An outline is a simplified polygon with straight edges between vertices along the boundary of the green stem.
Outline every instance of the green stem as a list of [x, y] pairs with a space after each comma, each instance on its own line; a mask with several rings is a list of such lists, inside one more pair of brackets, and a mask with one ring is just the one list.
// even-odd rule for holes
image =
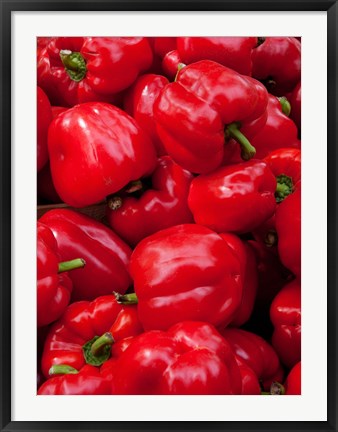
[[182, 69], [187, 65], [185, 64], [180, 62], [179, 64], [178, 62], [177, 70], [174, 80], [174, 82], [176, 82], [178, 77], [178, 75], [181, 69]]
[[258, 37], [257, 43], [256, 47], [257, 47], [264, 43], [266, 39], [265, 37]]
[[241, 148], [241, 155], [242, 159], [247, 161], [254, 157], [256, 153], [256, 149], [252, 146], [248, 139], [241, 133], [239, 129], [240, 125], [238, 122], [233, 122], [226, 127], [226, 135], [227, 135], [234, 139], [240, 144]]
[[112, 344], [113, 346], [114, 340], [112, 335], [109, 331], [100, 336], [96, 336], [91, 340], [85, 344], [84, 344], [82, 348], [84, 357], [86, 363], [95, 366], [100, 366], [110, 357], [111, 349]]
[[291, 105], [287, 98], [283, 96], [284, 97], [280, 97], [276, 98], [278, 99], [280, 103], [282, 108], [282, 112], [287, 116], [289, 117], [291, 112]]
[[58, 268], [58, 273], [60, 273], [84, 267], [86, 263], [84, 259], [80, 258], [78, 258], [76, 259], [59, 263]]
[[97, 339], [95, 341], [91, 346], [91, 353], [95, 356], [100, 355], [100, 354], [108, 344], [110, 347], [114, 342], [113, 336], [110, 332], [106, 332], [101, 336]]
[[73, 52], [69, 50], [60, 50], [60, 56], [61, 60], [70, 78], [74, 81], [78, 82], [82, 80], [85, 76], [87, 71], [85, 59], [83, 57], [79, 52]]
[[68, 374], [77, 374], [78, 372], [78, 370], [71, 366], [67, 365], [59, 364], [61, 365], [53, 365], [49, 370], [49, 374], [50, 376]]
[[131, 293], [122, 295], [116, 292], [113, 292], [114, 295], [118, 303], [121, 304], [129, 305], [132, 304], [138, 304], [138, 299], [136, 293]]
[[266, 235], [264, 241], [267, 247], [271, 247], [277, 245], [278, 239], [278, 237], [276, 231], [270, 230]]
[[284, 174], [280, 174], [282, 175], [277, 176], [276, 181], [277, 179], [277, 184], [275, 194], [276, 202], [278, 203], [282, 202], [285, 198], [293, 192], [293, 183], [292, 178]]

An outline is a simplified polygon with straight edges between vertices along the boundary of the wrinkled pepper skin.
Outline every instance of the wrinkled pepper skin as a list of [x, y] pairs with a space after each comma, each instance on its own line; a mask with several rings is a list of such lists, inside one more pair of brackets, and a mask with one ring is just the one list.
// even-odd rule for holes
[[257, 45], [258, 41], [258, 37], [177, 37], [177, 50], [182, 63], [189, 64], [206, 59], [214, 61], [236, 71], [241, 74], [250, 76], [252, 73], [252, 62], [251, 58], [253, 50]]
[[55, 376], [50, 378], [41, 385], [38, 391], [37, 395], [106, 395], [111, 394], [111, 383], [101, 375], [100, 371], [97, 367], [86, 365], [79, 371], [73, 371], [60, 376]]
[[220, 235], [234, 251], [239, 259], [242, 268], [241, 272], [243, 276], [243, 290], [241, 304], [235, 316], [229, 325], [235, 327], [240, 327], [249, 319], [253, 309], [256, 297], [258, 281], [257, 268], [257, 264], [254, 252], [247, 242], [243, 241], [235, 235], [230, 233], [224, 233]]
[[172, 325], [184, 320], [205, 321], [217, 326], [226, 325], [233, 319], [240, 305], [242, 297], [242, 283], [241, 266], [238, 258], [234, 251], [219, 235], [205, 227], [192, 224], [183, 224], [160, 231], [142, 240], [136, 247], [133, 252], [130, 263], [130, 269], [134, 284], [135, 292], [138, 298], [138, 311], [140, 320], [145, 330], [166, 330]]
[[283, 96], [287, 93], [293, 90], [300, 80], [301, 76], [301, 44], [296, 38], [290, 37], [266, 37], [264, 41], [253, 51], [252, 56], [253, 67], [252, 72], [252, 76], [257, 79], [265, 82], [269, 92], [277, 96]]
[[[52, 232], [47, 226], [39, 222], [37, 224], [37, 327], [45, 326], [58, 319], [62, 314], [68, 305], [70, 301], [72, 289], [72, 282], [67, 272], [61, 272], [59, 265], [61, 261], [56, 240]], [[78, 268], [80, 271], [85, 264], [84, 260], [75, 260], [78, 262], [73, 261], [73, 268]], [[78, 257], [73, 254], [72, 258]]]
[[52, 104], [70, 107], [80, 103], [95, 101], [112, 102], [116, 101], [116, 95], [131, 85], [141, 72], [145, 72], [151, 66], [153, 58], [152, 51], [147, 38], [130, 37], [57, 37], [52, 39], [45, 49], [41, 52], [38, 60], [37, 73], [38, 85], [42, 87], [49, 97]]
[[37, 87], [37, 169], [38, 173], [47, 163], [49, 157], [48, 152], [48, 129], [53, 117], [52, 116], [52, 111], [50, 103], [47, 96], [43, 90], [39, 87]]
[[207, 173], [219, 167], [222, 163], [226, 141], [234, 138], [241, 144], [242, 156], [246, 161], [254, 156], [255, 150], [250, 144], [249, 139], [262, 128], [266, 121], [267, 92], [263, 85], [250, 77], [242, 75], [213, 61], [203, 60], [184, 67], [177, 74], [176, 81], [167, 85], [157, 99], [154, 105], [154, 112], [158, 133], [169, 155], [184, 168], [194, 173]]
[[296, 86], [292, 92], [288, 97], [291, 107], [291, 111], [290, 116], [297, 126], [299, 134], [300, 136], [301, 132], [301, 82], [299, 82]]
[[92, 300], [101, 295], [111, 294], [114, 290], [123, 294], [132, 283], [128, 269], [131, 252], [130, 247], [124, 242], [110, 229], [101, 223], [87, 216], [68, 209], [54, 209], [45, 213], [39, 220], [51, 229], [56, 239], [62, 260], [67, 260], [80, 255], [86, 262], [85, 268], [80, 270], [73, 270], [70, 274], [73, 284], [72, 301], [81, 300]]
[[82, 207], [99, 202], [109, 195], [121, 189], [128, 183], [152, 172], [156, 164], [156, 154], [152, 143], [146, 134], [130, 116], [118, 108], [108, 104], [95, 102], [78, 105], [60, 114], [54, 119], [49, 128], [48, 144], [52, 177], [56, 190], [64, 202], [73, 207]]
[[154, 330], [142, 334], [133, 339], [128, 348], [117, 361], [116, 372], [112, 380], [112, 394], [165, 394], [172, 395], [241, 394], [241, 377], [238, 365], [229, 345], [211, 325], [206, 323], [189, 321], [179, 323], [171, 327], [167, 332]]
[[276, 189], [276, 180], [265, 161], [253, 160], [247, 162], [219, 168], [211, 173], [197, 176], [191, 183], [188, 199], [188, 205], [193, 214], [195, 222], [208, 227], [218, 232], [226, 232], [243, 233], [250, 232], [272, 216], [276, 207], [274, 194]]
[[[193, 222], [193, 217], [188, 207], [187, 200], [190, 184], [193, 178], [192, 174], [182, 168], [177, 164], [168, 156], [163, 156], [158, 161], [158, 165], [151, 177], [151, 188], [144, 190], [140, 197], [133, 197], [132, 194], [118, 194], [108, 198], [107, 215], [108, 222], [115, 232], [130, 245], [134, 246], [142, 239], [158, 231], [175, 225]], [[121, 200], [121, 206], [118, 202], [118, 209], [116, 204], [117, 200]]]
[[280, 259], [284, 266], [292, 272], [295, 276], [300, 278], [301, 274], [301, 189], [300, 184], [297, 189], [283, 200], [276, 210], [276, 229], [278, 237], [278, 251]]
[[271, 345], [258, 335], [241, 329], [233, 328], [227, 328], [219, 331], [230, 345], [234, 353], [252, 369], [258, 378], [264, 390], [268, 391], [272, 382], [275, 381], [281, 382], [283, 377], [283, 371], [278, 357]]
[[[98, 367], [111, 357], [111, 349], [113, 344], [125, 338], [137, 335], [142, 332], [142, 328], [138, 319], [136, 305], [122, 305], [118, 304], [114, 295], [108, 295], [96, 298], [93, 302], [81, 301], [70, 304], [60, 319], [52, 326], [46, 339], [42, 356], [41, 367], [43, 373], [46, 378], [50, 378], [54, 373], [52, 367], [58, 365], [66, 365], [79, 371], [87, 364]], [[99, 337], [103, 344], [92, 353], [91, 347], [95, 346], [93, 340], [95, 337]]]
[[272, 344], [283, 364], [289, 368], [291, 368], [301, 360], [301, 291], [300, 282], [295, 280], [284, 286], [274, 299], [271, 305], [270, 312], [271, 320], [274, 326], [274, 332], [272, 336]]
[[123, 103], [124, 109], [130, 116], [134, 118], [139, 125], [147, 132], [156, 148], [157, 155], [161, 156], [167, 153], [157, 133], [153, 110], [155, 101], [164, 87], [169, 83], [168, 79], [162, 75], [152, 74], [145, 74], [138, 78], [134, 84], [127, 90]]
[[256, 153], [255, 158], [262, 159], [265, 157], [271, 152], [280, 148], [293, 148], [300, 149], [301, 144], [298, 138], [298, 130], [296, 124], [288, 116], [283, 113], [280, 101], [274, 95], [269, 95], [269, 100], [267, 110], [268, 115], [266, 125], [252, 138], [251, 143], [256, 149]]
[[301, 362], [298, 362], [291, 370], [288, 375], [284, 384], [285, 390], [285, 394], [288, 395], [301, 395]]

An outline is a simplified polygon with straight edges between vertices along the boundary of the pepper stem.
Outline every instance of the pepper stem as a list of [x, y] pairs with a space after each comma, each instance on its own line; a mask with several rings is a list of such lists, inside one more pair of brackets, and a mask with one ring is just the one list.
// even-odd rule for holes
[[60, 57], [62, 62], [65, 67], [67, 73], [72, 80], [78, 82], [82, 80], [85, 76], [87, 71], [85, 59], [83, 57], [79, 52], [73, 52], [69, 50], [60, 50]]
[[114, 341], [112, 334], [110, 332], [106, 332], [101, 336], [96, 336], [91, 340], [85, 344], [84, 344], [82, 348], [84, 357], [86, 363], [95, 366], [100, 366], [110, 357], [111, 347], [113, 345]]
[[285, 198], [293, 192], [293, 183], [292, 178], [284, 174], [280, 174], [282, 175], [277, 176], [277, 184], [275, 194], [276, 202], [278, 203], [282, 202]]
[[226, 127], [226, 134], [237, 141], [240, 144], [241, 148], [241, 155], [242, 159], [247, 161], [254, 157], [256, 153], [256, 149], [252, 146], [248, 139], [241, 133], [239, 129], [240, 125], [238, 122], [233, 122]]
[[58, 268], [58, 273], [60, 273], [84, 267], [86, 263], [84, 259], [80, 258], [78, 258], [76, 259], [59, 263]]
[[178, 77], [178, 75], [181, 69], [182, 69], [187, 65], [185, 64], [180, 62], [179, 64], [178, 62], [177, 70], [174, 80], [174, 82], [176, 82]]
[[129, 305], [134, 304], [138, 304], [138, 299], [136, 293], [132, 293], [126, 294], [123, 295], [117, 292], [113, 292], [114, 295], [116, 299], [119, 304]]
[[270, 394], [273, 395], [285, 395], [285, 388], [281, 383], [277, 382], [272, 382], [271, 386], [270, 387]]
[[54, 365], [50, 368], [48, 373], [50, 376], [68, 374], [75, 374], [79, 373], [78, 370], [71, 366], [67, 365], [60, 364], [58, 365]]
[[121, 197], [119, 196], [110, 196], [108, 197], [107, 198], [107, 204], [108, 208], [114, 211], [115, 210], [117, 210], [122, 207], [123, 201]]
[[281, 105], [282, 109], [282, 111], [285, 115], [289, 117], [291, 112], [291, 105], [287, 98], [284, 95], [283, 97], [279, 97], [277, 98], [279, 101]]

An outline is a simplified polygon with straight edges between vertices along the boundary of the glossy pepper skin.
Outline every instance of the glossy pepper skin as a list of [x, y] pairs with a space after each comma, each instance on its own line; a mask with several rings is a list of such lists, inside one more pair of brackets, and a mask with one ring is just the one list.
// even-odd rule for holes
[[250, 76], [252, 72], [252, 62], [251, 58], [253, 50], [257, 45], [258, 41], [258, 37], [177, 37], [177, 50], [182, 63], [188, 64], [207, 59], [219, 63], [244, 75]]
[[111, 394], [111, 386], [110, 381], [106, 379], [101, 375], [100, 371], [97, 367], [86, 365], [79, 371], [68, 367], [64, 368], [66, 373], [61, 375], [50, 378], [41, 385], [38, 391], [37, 395], [106, 395]]
[[301, 76], [301, 44], [296, 38], [290, 37], [266, 37], [264, 41], [253, 51], [252, 56], [253, 67], [252, 72], [252, 76], [257, 79], [262, 80], [266, 85], [271, 93], [277, 96], [282, 96], [293, 90], [300, 80]]
[[289, 368], [291, 368], [301, 360], [301, 292], [300, 281], [294, 280], [286, 285], [276, 296], [271, 304], [270, 313], [271, 320], [274, 326], [274, 332], [272, 336], [272, 344], [283, 364]]
[[271, 152], [280, 148], [293, 148], [300, 149], [301, 144], [298, 138], [298, 132], [296, 124], [283, 111], [282, 105], [279, 99], [272, 95], [269, 95], [269, 100], [267, 110], [268, 115], [267, 117], [267, 121], [264, 127], [252, 138], [251, 143], [256, 149], [256, 153], [255, 158], [262, 159], [265, 157]]
[[39, 172], [46, 164], [49, 158], [48, 153], [48, 129], [50, 124], [52, 120], [52, 112], [50, 103], [47, 96], [43, 90], [39, 87], [37, 87], [37, 171]]
[[173, 326], [166, 332], [155, 330], [144, 333], [136, 337], [117, 361], [116, 373], [113, 377], [112, 394], [166, 394], [170, 395], [241, 394], [241, 377], [239, 368], [229, 345], [211, 325], [206, 323], [189, 321], [179, 323]]
[[141, 72], [146, 71], [151, 64], [153, 58], [152, 51], [147, 38], [133, 37], [56, 37], [51, 40], [47, 46], [40, 54], [38, 60], [37, 73], [38, 85], [42, 87], [49, 97], [53, 105], [69, 106], [70, 107], [80, 103], [95, 101], [114, 102], [118, 93], [130, 86]]
[[142, 240], [136, 247], [133, 252], [130, 263], [130, 269], [134, 284], [135, 292], [138, 298], [138, 311], [140, 320], [145, 330], [166, 330], [172, 325], [183, 320], [195, 320], [208, 322], [216, 326], [228, 324], [232, 320], [240, 305], [242, 296], [242, 279], [240, 262], [233, 250], [219, 235], [205, 227], [192, 224], [183, 224], [162, 230]]
[[295, 191], [284, 199], [278, 207], [276, 213], [276, 229], [278, 237], [278, 251], [280, 259], [284, 266], [292, 272], [295, 276], [300, 278], [301, 274], [301, 187], [299, 186]]
[[255, 373], [252, 368], [249, 367], [247, 363], [244, 362], [241, 358], [236, 355], [236, 360], [239, 367], [242, 379], [242, 395], [260, 395], [261, 393], [261, 387], [258, 379]]
[[[72, 261], [61, 263], [57, 242], [51, 230], [44, 224], [38, 222], [37, 225], [37, 323], [38, 327], [46, 326], [60, 317], [68, 305], [70, 301], [72, 289], [72, 282], [67, 273], [63, 273], [67, 270], [80, 269], [86, 264], [83, 259], [75, 259]], [[73, 255], [73, 258], [78, 256]]]
[[253, 309], [256, 297], [258, 281], [257, 268], [257, 264], [254, 252], [247, 242], [243, 241], [236, 235], [229, 233], [224, 233], [220, 235], [234, 251], [239, 259], [242, 268], [241, 272], [243, 276], [243, 290], [241, 304], [237, 312], [229, 325], [236, 327], [240, 327], [249, 319]]
[[134, 246], [142, 239], [160, 230], [179, 224], [193, 222], [193, 217], [188, 207], [187, 200], [190, 184], [193, 178], [192, 174], [182, 168], [177, 164], [168, 156], [163, 156], [158, 161], [158, 165], [151, 177], [151, 185], [150, 189], [145, 188], [143, 193], [139, 191], [141, 197], [135, 197], [131, 194], [117, 194], [108, 199], [107, 216], [108, 222], [115, 232], [129, 244]]
[[110, 229], [101, 223], [87, 216], [68, 209], [54, 209], [45, 213], [39, 220], [51, 229], [56, 239], [62, 260], [67, 260], [80, 255], [86, 262], [85, 269], [71, 271], [70, 276], [73, 282], [72, 300], [92, 300], [101, 295], [109, 294], [115, 291], [123, 294], [132, 283], [128, 269], [131, 252], [130, 247], [124, 242]]
[[52, 177], [56, 190], [64, 202], [73, 207], [82, 207], [99, 202], [109, 195], [121, 189], [128, 183], [152, 172], [156, 164], [156, 154], [152, 143], [146, 134], [131, 117], [113, 105], [97, 102], [78, 105], [58, 115], [50, 125], [48, 137], [48, 144]]
[[167, 78], [161, 75], [153, 74], [145, 74], [138, 78], [132, 86], [127, 90], [123, 103], [124, 109], [130, 116], [134, 118], [141, 127], [147, 132], [156, 148], [157, 155], [161, 156], [167, 153], [157, 133], [153, 111], [154, 107], [154, 103], [162, 90], [169, 82]]
[[265, 161], [253, 160], [247, 162], [219, 168], [211, 173], [197, 176], [191, 183], [188, 199], [188, 205], [193, 214], [195, 222], [208, 227], [218, 232], [246, 233], [256, 228], [273, 215], [276, 205], [274, 194], [276, 189], [276, 180]]
[[298, 362], [291, 370], [288, 375], [284, 384], [285, 390], [285, 394], [288, 395], [301, 395], [301, 362]]
[[263, 85], [250, 77], [242, 75], [213, 61], [203, 60], [184, 67], [177, 74], [176, 81], [167, 85], [157, 99], [154, 106], [154, 112], [158, 133], [169, 155], [184, 168], [195, 173], [207, 173], [217, 168], [222, 163], [226, 141], [234, 137], [241, 145], [242, 156], [246, 161], [254, 156], [255, 150], [248, 140], [263, 127], [266, 121], [267, 92]]
[[97, 297], [93, 302], [81, 301], [70, 304], [60, 319], [52, 326], [46, 339], [42, 356], [41, 367], [44, 376], [48, 378], [57, 373], [53, 366], [64, 365], [74, 368], [79, 371], [86, 365], [99, 366], [111, 357], [111, 349], [113, 344], [127, 337], [135, 336], [143, 331], [138, 319], [135, 305], [122, 305], [118, 304], [114, 295]]
[[291, 111], [290, 116], [297, 126], [299, 135], [301, 134], [301, 82], [299, 82], [288, 97], [291, 107]]
[[260, 382], [263, 389], [268, 391], [272, 382], [275, 381], [281, 382], [283, 377], [283, 371], [277, 355], [271, 345], [258, 335], [241, 329], [233, 328], [227, 328], [219, 331], [230, 345], [234, 353], [254, 371]]

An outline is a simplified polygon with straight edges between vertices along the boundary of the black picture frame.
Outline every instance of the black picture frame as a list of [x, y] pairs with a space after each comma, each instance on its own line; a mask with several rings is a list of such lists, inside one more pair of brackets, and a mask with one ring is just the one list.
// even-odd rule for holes
[[[28, 0], [15, 1], [0, 0], [1, 22], [1, 115], [0, 119], [1, 139], [0, 151], [1, 171], [1, 218], [0, 237], [1, 241], [0, 262], [1, 287], [0, 292], [1, 321], [0, 344], [0, 419], [1, 431], [28, 431], [43, 430], [63, 431], [68, 430], [97, 431], [112, 430], [116, 431], [149, 430], [165, 431], [174, 430], [215, 430], [240, 431], [264, 430], [293, 431], [300, 430], [337, 431], [337, 324], [336, 313], [338, 309], [336, 289], [337, 285], [337, 262], [336, 255], [337, 233], [337, 146], [337, 83], [338, 71], [337, 64], [338, 58], [337, 51], [338, 7], [337, 1], [322, 0], [318, 1], [301, 0], [295, 1], [290, 0], [280, 1], [267, 0], [253, 1], [202, 0], [183, 1], [173, 0], [169, 2], [150, 0], [146, 1], [128, 0], [74, 1], [60, 0], [56, 1]], [[328, 371], [327, 422], [292, 421], [262, 422], [176, 422], [132, 422], [128, 421], [102, 422], [91, 421], [87, 422], [49, 422], [11, 421], [11, 356], [9, 347], [11, 346], [11, 179], [11, 14], [16, 11], [98, 11], [102, 10], [117, 11], [218, 11], [327, 11], [328, 73], [328, 207], [328, 306], [327, 310], [328, 322]]]

